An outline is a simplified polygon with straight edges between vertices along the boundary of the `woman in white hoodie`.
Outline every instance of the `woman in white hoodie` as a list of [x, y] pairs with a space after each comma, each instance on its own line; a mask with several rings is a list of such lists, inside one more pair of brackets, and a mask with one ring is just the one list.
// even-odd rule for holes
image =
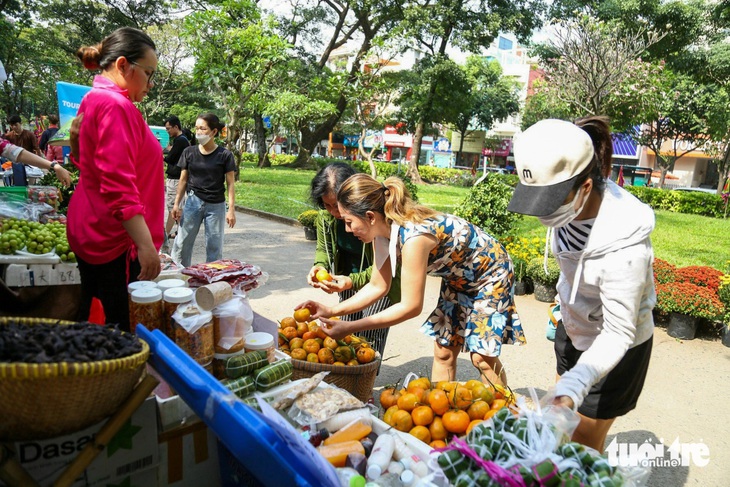
[[611, 163], [612, 141], [606, 117], [589, 117], [572, 124], [561, 120], [543, 120], [530, 127], [516, 139], [514, 149], [516, 168], [520, 180], [509, 206], [510, 211], [537, 216], [548, 229], [549, 241], [561, 269], [557, 290], [563, 318], [556, 331], [555, 350], [559, 378], [555, 390], [555, 402], [578, 410], [581, 420], [572, 439], [602, 452], [607, 434], [615, 418], [634, 409], [644, 384], [652, 347], [653, 327], [652, 310], [656, 301], [653, 279], [653, 253], [650, 238], [655, 223], [652, 209], [603, 176], [601, 168]]

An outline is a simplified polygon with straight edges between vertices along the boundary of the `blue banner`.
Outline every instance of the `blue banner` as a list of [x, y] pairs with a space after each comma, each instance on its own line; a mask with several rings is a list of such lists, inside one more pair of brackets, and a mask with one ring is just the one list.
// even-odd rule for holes
[[87, 93], [91, 90], [91, 87], [62, 82], [57, 82], [57, 89], [59, 112], [60, 122], [62, 126], [69, 122], [75, 117], [83, 97]]

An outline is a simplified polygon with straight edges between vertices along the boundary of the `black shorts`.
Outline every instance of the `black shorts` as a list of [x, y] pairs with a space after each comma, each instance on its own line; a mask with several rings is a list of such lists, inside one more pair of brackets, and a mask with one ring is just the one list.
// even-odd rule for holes
[[[652, 347], [653, 337], [645, 342], [633, 348], [629, 349], [617, 365], [611, 371], [592, 387], [577, 411], [583, 415], [595, 419], [610, 419], [624, 415], [635, 408], [644, 384], [648, 369]], [[576, 349], [569, 338], [561, 321], [558, 325], [555, 338], [554, 347], [557, 363], [557, 372], [560, 376], [571, 369], [578, 361], [583, 352]]]

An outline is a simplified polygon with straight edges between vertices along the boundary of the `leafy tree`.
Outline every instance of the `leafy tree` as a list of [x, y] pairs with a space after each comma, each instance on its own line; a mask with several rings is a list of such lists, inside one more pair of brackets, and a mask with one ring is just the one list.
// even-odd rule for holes
[[[490, 45], [500, 31], [514, 32], [520, 39], [526, 41], [535, 29], [541, 26], [541, 15], [545, 8], [545, 3], [539, 0], [515, 2], [507, 2], [484, 0], [475, 1], [459, 0], [417, 0], [404, 4], [403, 9], [403, 20], [398, 26], [398, 36], [409, 43], [415, 41], [417, 48], [436, 60], [436, 65], [448, 57], [447, 48], [454, 46], [464, 51], [476, 53]], [[433, 106], [437, 102], [438, 83], [449, 81], [437, 76], [431, 78], [432, 83], [426, 91], [415, 129], [412, 156], [409, 162], [408, 175], [416, 182], [422, 182], [417, 167], [422, 139], [433, 116]]]
[[567, 120], [577, 115], [572, 111], [570, 105], [552, 93], [553, 89], [547, 81], [543, 80], [537, 80], [533, 85], [533, 94], [527, 98], [521, 117], [521, 129], [525, 130], [536, 122], [547, 118], [551, 118]]
[[469, 127], [481, 127], [488, 130], [495, 123], [503, 120], [519, 111], [519, 100], [516, 85], [506, 78], [502, 77], [502, 68], [496, 60], [488, 61], [480, 56], [470, 56], [463, 69], [469, 84], [467, 94], [461, 99], [464, 109], [457, 117], [453, 124], [461, 135], [461, 140], [457, 155], [457, 161], [460, 161], [464, 138], [474, 131]]

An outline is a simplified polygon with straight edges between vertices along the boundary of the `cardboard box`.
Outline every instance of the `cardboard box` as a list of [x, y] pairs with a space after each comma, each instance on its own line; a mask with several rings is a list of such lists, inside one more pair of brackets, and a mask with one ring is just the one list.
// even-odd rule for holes
[[[156, 402], [151, 396], [140, 406], [103, 451], [95, 459], [73, 486], [96, 486], [119, 485], [125, 478], [148, 471], [156, 473], [159, 460], [157, 437], [158, 432]], [[50, 486], [65, 468], [92, 439], [107, 420], [75, 433], [47, 440], [17, 442], [14, 446], [18, 463], [42, 486]]]
[[216, 487], [220, 486], [220, 476], [217, 443], [217, 437], [204, 423], [198, 420], [190, 424], [159, 433], [159, 440], [160, 464], [158, 470], [158, 486], [187, 487]]

